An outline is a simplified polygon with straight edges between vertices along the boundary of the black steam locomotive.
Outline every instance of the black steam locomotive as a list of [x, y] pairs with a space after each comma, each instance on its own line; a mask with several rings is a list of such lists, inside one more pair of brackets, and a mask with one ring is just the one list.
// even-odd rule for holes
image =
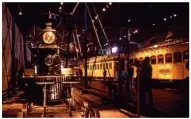
[[[67, 54], [68, 53], [65, 49], [67, 48], [62, 48], [62, 47], [57, 40], [58, 40], [56, 36], [56, 30], [51, 27], [52, 23], [48, 22], [50, 23], [46, 23], [46, 28], [42, 30], [36, 38], [35, 40], [35, 44], [31, 48], [30, 46], [31, 54], [31, 60], [32, 68], [28, 70], [27, 71], [26, 69], [23, 77], [27, 79], [29, 83], [30, 87], [29, 87], [30, 92], [28, 93], [38, 95], [36, 100], [42, 102], [42, 98], [44, 94], [42, 94], [42, 89], [44, 85], [48, 91], [47, 97], [48, 101], [51, 101], [65, 98], [69, 91], [66, 88], [66, 82], [64, 81], [68, 81], [71, 79], [72, 73], [72, 69], [65, 65], [68, 60]], [[28, 71], [28, 72], [32, 71], [34, 73], [25, 73]], [[33, 95], [32, 97], [29, 98], [33, 98]]]
[[65, 54], [64, 55], [65, 51], [57, 45], [58, 43], [57, 44], [56, 30], [51, 28], [52, 23], [46, 23], [46, 28], [42, 30], [40, 34], [37, 38], [38, 44], [37, 43], [36, 47], [31, 47], [31, 61], [35, 74], [36, 75], [40, 76], [53, 75], [61, 75], [61, 66], [65, 59], [63, 58]]

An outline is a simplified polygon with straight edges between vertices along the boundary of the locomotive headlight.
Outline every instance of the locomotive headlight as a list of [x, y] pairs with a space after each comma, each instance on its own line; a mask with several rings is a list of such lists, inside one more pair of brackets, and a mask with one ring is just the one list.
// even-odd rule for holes
[[45, 32], [43, 35], [43, 39], [44, 43], [48, 44], [52, 44], [55, 40], [55, 34], [54, 33], [49, 31], [50, 32]]
[[54, 61], [54, 57], [51, 55], [47, 55], [45, 59], [45, 63], [48, 67], [49, 66], [53, 65]]

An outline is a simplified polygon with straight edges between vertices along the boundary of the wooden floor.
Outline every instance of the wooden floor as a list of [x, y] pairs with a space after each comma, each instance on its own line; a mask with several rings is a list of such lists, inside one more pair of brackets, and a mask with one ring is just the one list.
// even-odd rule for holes
[[[72, 106], [72, 116], [70, 117], [68, 115], [68, 110], [65, 102], [60, 102], [53, 105], [48, 105], [47, 110], [47, 117], [53, 118], [82, 118], [82, 112], [80, 104], [82, 106], [84, 101], [88, 102], [91, 107], [99, 110], [101, 118], [128, 118], [128, 116], [122, 113], [112, 104], [102, 104], [102, 102], [100, 98], [96, 96], [89, 94], [81, 94], [81, 91], [78, 90], [74, 88], [72, 92], [72, 96], [74, 101], [73, 100], [71, 104]], [[3, 100], [3, 104], [2, 109], [3, 117], [17, 117], [17, 113], [22, 110], [23, 106], [26, 102], [26, 99], [22, 99], [17, 95], [10, 98]], [[43, 107], [38, 105], [34, 105], [32, 109], [28, 114], [27, 117], [30, 118], [40, 118], [42, 117]]]

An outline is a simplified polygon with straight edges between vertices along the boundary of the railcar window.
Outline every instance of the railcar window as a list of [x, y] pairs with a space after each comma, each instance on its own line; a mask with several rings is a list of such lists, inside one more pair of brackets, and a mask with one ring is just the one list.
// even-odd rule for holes
[[189, 57], [189, 51], [187, 50], [183, 52], [183, 55], [184, 61], [188, 61]]
[[160, 64], [164, 63], [164, 55], [158, 55], [158, 64]]
[[108, 69], [108, 63], [106, 63], [106, 69]]
[[168, 53], [170, 54], [166, 54], [165, 57], [166, 63], [172, 63], [172, 54]]
[[112, 63], [109, 63], [109, 69], [112, 69]]
[[95, 67], [92, 69], [96, 70], [96, 64], [92, 65]]
[[105, 62], [103, 65], [103, 68], [105, 68]]
[[180, 52], [176, 52], [173, 54], [174, 62], [175, 63], [182, 62], [182, 53]]
[[102, 69], [102, 64], [100, 64], [100, 69]]
[[99, 64], [97, 64], [97, 68], [99, 71]]
[[156, 64], [156, 56], [151, 56], [151, 64]]
[[92, 65], [90, 65], [90, 70], [92, 70]]

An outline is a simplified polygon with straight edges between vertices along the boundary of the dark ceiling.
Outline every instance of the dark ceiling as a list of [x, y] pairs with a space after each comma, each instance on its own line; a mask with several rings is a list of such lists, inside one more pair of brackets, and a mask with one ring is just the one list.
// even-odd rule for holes
[[[126, 3], [117, 3], [115, 2], [106, 9], [106, 12], [101, 11], [104, 6], [105, 8], [108, 3], [105, 2], [101, 3], [93, 3], [98, 14], [99, 14], [101, 21], [103, 25], [106, 29], [106, 33], [109, 39], [115, 38], [117, 39], [123, 35], [127, 34], [127, 28], [139, 28], [140, 32], [136, 35], [134, 35], [134, 39], [140, 39], [143, 35], [145, 36], [152, 32], [159, 30], [162, 30], [172, 25], [183, 24], [189, 25], [189, 3]], [[25, 37], [29, 34], [31, 30], [34, 25], [43, 28], [45, 24], [45, 21], [48, 17], [48, 12], [54, 13], [62, 15], [72, 12], [76, 4], [77, 3], [63, 3], [62, 8], [62, 12], [60, 13], [58, 12], [61, 5], [60, 3], [56, 3], [52, 2], [53, 3], [6, 3], [15, 19], [15, 20]], [[85, 7], [84, 3], [80, 3], [77, 8], [75, 13], [72, 18], [74, 23], [77, 27], [80, 32], [84, 29], [85, 19]], [[88, 14], [88, 24], [89, 32], [95, 36], [90, 19]], [[93, 10], [92, 3], [88, 3], [89, 7], [93, 17], [95, 17], [95, 14]], [[58, 25], [59, 19], [55, 19], [53, 23], [54, 26]], [[19, 6], [22, 12], [22, 15], [19, 15]], [[95, 21], [96, 26], [99, 27], [98, 21]], [[127, 22], [130, 18], [132, 22]], [[164, 21], [164, 18], [167, 18], [167, 21]], [[99, 35], [103, 37], [103, 33]], [[177, 16], [173, 17], [175, 13]], [[170, 18], [171, 15], [173, 18]], [[155, 24], [155, 26], [152, 25]]]

